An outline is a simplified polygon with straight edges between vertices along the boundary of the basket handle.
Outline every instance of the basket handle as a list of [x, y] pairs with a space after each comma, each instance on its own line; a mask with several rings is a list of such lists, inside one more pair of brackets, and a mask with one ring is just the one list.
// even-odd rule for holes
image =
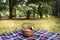
[[[28, 22], [22, 24], [22, 27], [23, 29], [25, 24], [30, 24], [33, 26], [35, 25], [32, 25], [32, 23]], [[34, 28], [35, 28], [35, 27], [34, 26]]]

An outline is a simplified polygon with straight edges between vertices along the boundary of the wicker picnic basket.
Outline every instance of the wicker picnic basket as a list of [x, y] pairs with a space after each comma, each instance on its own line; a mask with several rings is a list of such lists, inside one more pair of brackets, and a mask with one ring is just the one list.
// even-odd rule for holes
[[[22, 32], [24, 37], [25, 36], [25, 37], [30, 37], [34, 35], [35, 30], [33, 29], [32, 30], [29, 30], [29, 29], [25, 29], [25, 27], [27, 27], [30, 26], [32, 28], [31, 23], [24, 23], [22, 24]], [[33, 28], [34, 28], [34, 27]]]

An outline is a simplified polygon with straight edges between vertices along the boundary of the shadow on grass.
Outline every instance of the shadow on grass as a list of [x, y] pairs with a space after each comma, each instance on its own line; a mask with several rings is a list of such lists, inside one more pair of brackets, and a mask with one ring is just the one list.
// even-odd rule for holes
[[18, 18], [14, 19], [0, 19], [1, 20], [45, 20], [43, 19], [47, 20], [52, 19], [56, 19], [54, 18], [29, 18], [31, 19], [23, 18]]

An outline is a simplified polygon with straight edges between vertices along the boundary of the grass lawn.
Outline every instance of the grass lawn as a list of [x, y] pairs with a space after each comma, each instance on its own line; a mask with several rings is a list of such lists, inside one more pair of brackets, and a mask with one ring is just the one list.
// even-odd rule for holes
[[60, 21], [58, 19], [54, 18], [47, 18], [45, 19], [41, 19], [29, 20], [0, 20], [0, 33], [6, 33], [10, 32], [14, 30], [17, 30], [22, 28], [22, 24], [25, 22], [29, 22], [33, 24], [35, 27], [35, 29], [41, 29], [49, 31], [54, 32], [60, 33]]

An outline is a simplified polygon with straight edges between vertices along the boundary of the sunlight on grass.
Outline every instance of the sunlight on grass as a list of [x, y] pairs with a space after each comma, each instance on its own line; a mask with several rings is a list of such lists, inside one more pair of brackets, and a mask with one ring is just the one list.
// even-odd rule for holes
[[48, 18], [50, 19], [44, 19], [32, 20], [0, 20], [0, 33], [6, 33], [10, 32], [14, 30], [17, 30], [22, 28], [22, 24], [26, 22], [28, 22], [32, 23], [35, 27], [35, 29], [41, 29], [49, 31], [54, 32], [60, 33], [59, 29], [60, 31], [60, 21], [56, 19], [52, 19]]

